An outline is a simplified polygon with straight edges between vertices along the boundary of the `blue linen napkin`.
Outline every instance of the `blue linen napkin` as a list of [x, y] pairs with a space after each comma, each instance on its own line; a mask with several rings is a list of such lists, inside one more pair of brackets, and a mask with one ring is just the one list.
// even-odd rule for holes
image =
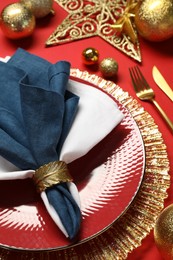
[[[37, 56], [31, 54], [19, 48], [7, 63], [0, 62], [0, 115], [0, 155], [21, 169], [32, 169], [34, 170], [47, 163], [58, 160], [63, 143], [69, 131], [77, 110], [79, 97], [66, 90], [67, 83], [69, 78], [70, 65], [67, 61], [62, 61], [52, 64], [45, 60]], [[78, 232], [81, 220], [81, 213], [79, 208], [68, 189], [66, 183], [58, 184], [46, 189], [47, 198], [58, 214], [67, 232], [70, 239], [74, 239]]]

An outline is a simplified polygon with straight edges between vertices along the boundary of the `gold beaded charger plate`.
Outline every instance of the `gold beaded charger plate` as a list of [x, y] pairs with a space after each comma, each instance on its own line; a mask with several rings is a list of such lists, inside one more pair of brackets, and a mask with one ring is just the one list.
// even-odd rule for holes
[[[4, 208], [1, 206], [0, 214], [1, 246], [0, 255], [2, 259], [83, 259], [125, 259], [129, 252], [140, 245], [141, 241], [150, 231], [153, 227], [156, 219], [163, 207], [164, 200], [167, 196], [167, 190], [170, 186], [169, 163], [165, 145], [157, 126], [152, 118], [139, 104], [136, 100], [131, 97], [118, 86], [112, 82], [76, 69], [71, 69], [71, 78], [84, 81], [93, 86], [97, 87], [100, 91], [104, 91], [118, 102], [119, 107], [125, 114], [125, 118], [117, 128], [87, 155], [82, 158], [83, 163], [94, 157], [90, 162], [88, 168], [85, 172], [80, 171], [81, 177], [76, 179], [81, 197], [82, 205], [83, 222], [81, 230], [81, 235], [82, 239], [74, 245], [64, 244], [64, 239], [57, 229], [46, 214], [41, 215], [42, 210], [37, 195], [30, 189], [32, 184], [24, 183], [22, 189], [27, 195], [25, 198], [25, 205], [16, 207], [15, 209], [5, 204], [14, 203], [6, 198]], [[12, 245], [2, 242], [3, 236], [8, 234], [8, 242], [12, 240], [12, 236], [14, 231], [18, 245]], [[70, 166], [72, 171], [81, 170], [77, 161]], [[30, 214], [36, 209], [37, 223]], [[37, 206], [27, 208], [26, 204], [30, 205], [34, 202]], [[21, 202], [20, 194], [14, 201]], [[16, 221], [16, 214], [20, 212], [20, 218]], [[15, 213], [10, 223], [9, 217]], [[101, 151], [103, 152], [104, 158], [101, 158]], [[135, 145], [136, 152], [132, 151]], [[91, 176], [89, 172], [94, 169]], [[15, 186], [13, 181], [10, 186]], [[1, 192], [5, 189], [3, 185]], [[21, 213], [25, 207], [24, 214]], [[52, 244], [52, 240], [57, 244]], [[127, 150], [131, 153], [129, 156]], [[104, 177], [100, 177], [101, 173]], [[52, 233], [50, 237], [50, 229]]]

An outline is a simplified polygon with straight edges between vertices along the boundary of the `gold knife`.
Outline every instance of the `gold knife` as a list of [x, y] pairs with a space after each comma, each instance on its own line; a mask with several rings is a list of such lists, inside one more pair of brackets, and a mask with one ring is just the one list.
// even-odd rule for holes
[[165, 94], [173, 101], [173, 91], [164, 78], [159, 71], [155, 65], [152, 70], [152, 73], [154, 80], [156, 83]]

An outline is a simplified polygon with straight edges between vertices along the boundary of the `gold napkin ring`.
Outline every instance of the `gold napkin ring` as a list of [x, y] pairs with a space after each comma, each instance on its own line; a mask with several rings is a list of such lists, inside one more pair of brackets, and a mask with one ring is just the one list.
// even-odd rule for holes
[[69, 172], [67, 165], [64, 161], [53, 161], [55, 162], [51, 162], [42, 166], [37, 169], [36, 170], [34, 175], [33, 178], [35, 184], [38, 192], [40, 193], [46, 189], [47, 188], [51, 187], [56, 184], [66, 182], [72, 182], [73, 180]]

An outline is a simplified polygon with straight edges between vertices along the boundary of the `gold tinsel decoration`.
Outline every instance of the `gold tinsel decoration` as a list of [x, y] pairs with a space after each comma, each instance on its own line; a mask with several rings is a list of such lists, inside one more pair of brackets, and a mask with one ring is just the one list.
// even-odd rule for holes
[[[128, 1], [124, 0], [123, 1], [117, 0], [106, 0], [102, 1], [94, 0], [55, 0], [61, 7], [67, 11], [68, 15], [63, 21], [55, 30], [50, 36], [46, 42], [46, 46], [52, 46], [67, 43], [72, 41], [79, 40], [91, 37], [96, 36], [100, 37], [122, 52], [134, 59], [141, 62], [141, 57], [139, 43], [137, 39], [134, 43], [128, 35], [124, 34], [118, 35], [112, 26], [116, 24], [117, 20], [123, 15]], [[130, 4], [137, 1], [133, 0]]]

